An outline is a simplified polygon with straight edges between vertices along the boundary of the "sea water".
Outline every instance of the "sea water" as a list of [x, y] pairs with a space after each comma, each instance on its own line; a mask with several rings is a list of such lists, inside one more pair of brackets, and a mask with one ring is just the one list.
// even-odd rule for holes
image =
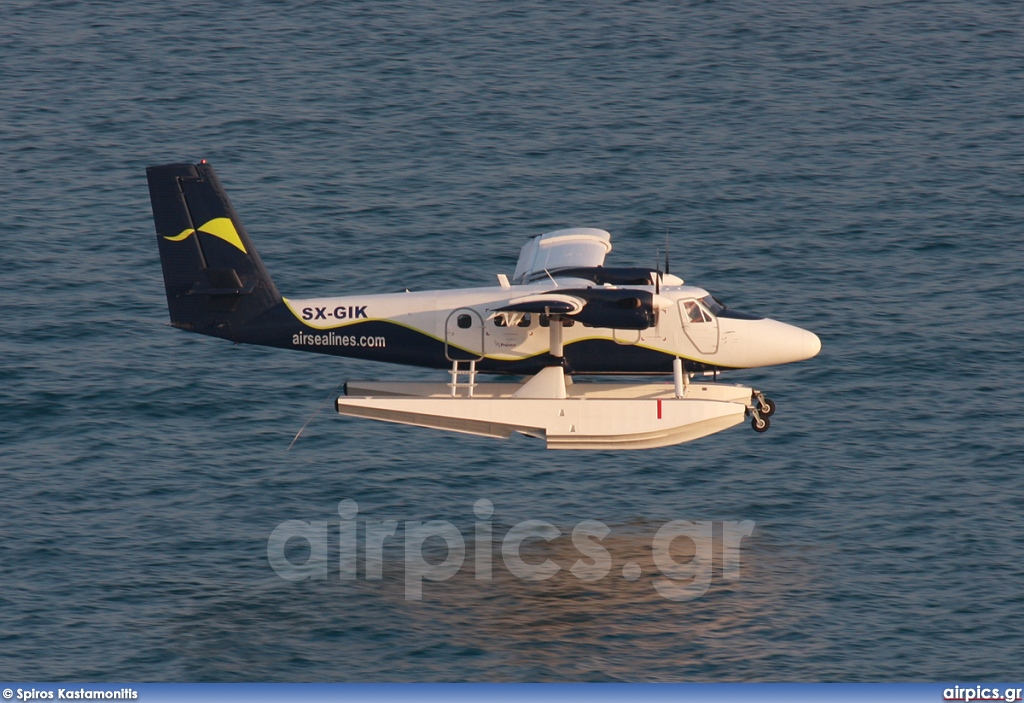
[[[1022, 5], [1012, 2], [692, 2], [608, 3], [158, 3], [10, 1], [1, 12], [0, 89], [0, 674], [26, 680], [662, 681], [1020, 679], [1024, 672], [1024, 489], [1020, 397], [1024, 88]], [[656, 265], [669, 249], [672, 271], [731, 305], [814, 330], [823, 340], [822, 354], [804, 363], [727, 375], [723, 380], [763, 388], [779, 405], [768, 434], [743, 426], [683, 446], [634, 452], [550, 452], [536, 439], [500, 441], [335, 416], [329, 399], [344, 379], [445, 380], [441, 373], [231, 344], [169, 328], [145, 176], [147, 164], [210, 159], [282, 293], [294, 297], [493, 285], [528, 237], [567, 226], [601, 227], [614, 235], [609, 265]], [[701, 597], [677, 601], [659, 594], [654, 536], [672, 520], [711, 526], [716, 547], [710, 581]], [[407, 598], [404, 541], [410, 522], [447, 521], [466, 539], [465, 564], [449, 579], [423, 582], [421, 601]], [[273, 531], [288, 520], [326, 523], [328, 576], [289, 582], [273, 569], [266, 550]], [[500, 546], [507, 531], [526, 520], [549, 522], [562, 536], [526, 540], [525, 561], [560, 567], [549, 579], [526, 581], [509, 571]], [[577, 578], [571, 530], [587, 519], [606, 525], [611, 569], [597, 581]], [[343, 579], [341, 500], [356, 504], [357, 578]], [[380, 580], [368, 578], [365, 535], [390, 519], [397, 525], [381, 551]], [[750, 522], [732, 579], [723, 556], [723, 529]], [[475, 578], [477, 522], [492, 534], [492, 577]], [[293, 539], [287, 557], [297, 563], [315, 555]], [[424, 546], [435, 566], [447, 553], [436, 537]], [[473, 511], [483, 498], [494, 507], [484, 520]]]

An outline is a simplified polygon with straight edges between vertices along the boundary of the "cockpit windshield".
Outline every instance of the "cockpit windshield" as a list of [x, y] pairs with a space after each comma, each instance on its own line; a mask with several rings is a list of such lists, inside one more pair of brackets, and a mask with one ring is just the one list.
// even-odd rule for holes
[[739, 311], [729, 308], [723, 303], [710, 294], [700, 299], [701, 304], [716, 317], [721, 317], [737, 319], [745, 319], [749, 320], [764, 319], [757, 315]]
[[696, 301], [694, 300], [681, 301], [681, 306], [686, 319], [691, 323], [702, 323], [713, 322], [715, 317], [725, 311], [725, 307], [709, 295]]
[[687, 319], [692, 323], [703, 323], [709, 321], [706, 319], [706, 314], [696, 302], [691, 300], [689, 301], [683, 301], [682, 306]]
[[726, 306], [716, 299], [711, 294], [700, 299], [700, 301], [714, 316], [719, 316], [726, 310]]

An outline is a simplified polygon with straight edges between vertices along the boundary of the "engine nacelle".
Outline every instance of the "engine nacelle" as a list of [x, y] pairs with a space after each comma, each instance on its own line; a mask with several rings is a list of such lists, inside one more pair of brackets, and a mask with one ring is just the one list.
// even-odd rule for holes
[[632, 289], [615, 289], [599, 288], [589, 289], [560, 290], [559, 292], [584, 299], [586, 303], [582, 310], [569, 317], [588, 327], [631, 330], [643, 330], [654, 326], [657, 320], [652, 292]]

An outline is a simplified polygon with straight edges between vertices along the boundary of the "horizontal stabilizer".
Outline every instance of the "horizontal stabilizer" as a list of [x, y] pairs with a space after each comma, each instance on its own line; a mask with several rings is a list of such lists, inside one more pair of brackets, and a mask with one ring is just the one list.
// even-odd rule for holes
[[201, 280], [197, 281], [188, 292], [189, 295], [245, 295], [251, 293], [256, 287], [256, 280], [244, 285], [235, 269], [201, 269], [200, 274]]

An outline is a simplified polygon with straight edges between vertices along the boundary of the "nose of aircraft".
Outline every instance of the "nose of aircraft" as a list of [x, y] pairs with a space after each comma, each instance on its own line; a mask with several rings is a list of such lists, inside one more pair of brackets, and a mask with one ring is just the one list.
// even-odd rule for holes
[[807, 359], [812, 358], [820, 352], [821, 348], [821, 342], [819, 337], [815, 334], [806, 330], [802, 330], [803, 334], [803, 344], [804, 354], [803, 359]]
[[773, 320], [765, 319], [759, 321], [754, 335], [757, 360], [755, 365], [773, 365], [790, 363], [809, 359], [817, 355], [821, 348], [820, 339], [813, 333], [795, 326]]

